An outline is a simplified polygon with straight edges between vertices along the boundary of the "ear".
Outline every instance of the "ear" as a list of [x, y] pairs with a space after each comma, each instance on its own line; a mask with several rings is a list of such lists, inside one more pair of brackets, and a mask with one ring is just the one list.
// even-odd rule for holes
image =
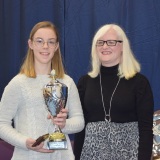
[[57, 42], [57, 44], [54, 50], [54, 53], [59, 47], [59, 42]]
[[33, 41], [32, 43], [31, 39], [28, 40], [28, 45], [30, 49], [33, 49]]

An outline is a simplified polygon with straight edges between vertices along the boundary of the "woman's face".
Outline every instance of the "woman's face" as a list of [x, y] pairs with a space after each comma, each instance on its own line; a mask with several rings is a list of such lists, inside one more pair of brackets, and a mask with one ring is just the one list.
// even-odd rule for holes
[[48, 28], [41, 28], [37, 30], [33, 37], [33, 41], [29, 40], [28, 42], [29, 46], [33, 51], [34, 53], [34, 57], [35, 65], [43, 64], [44, 65], [51, 65], [51, 61], [53, 57], [55, 52], [59, 46], [58, 42], [57, 44], [56, 42], [57, 38], [55, 33], [52, 29]]
[[[123, 46], [122, 43], [124, 42], [120, 41], [122, 42], [115, 42], [120, 40], [121, 40], [118, 36], [115, 30], [113, 29], [111, 29], [107, 31], [103, 36], [98, 39], [96, 47], [98, 58], [99, 56], [99, 60], [100, 60], [102, 65], [108, 67], [116, 65], [119, 63], [120, 63], [122, 55]], [[105, 43], [102, 41], [107, 41], [109, 42]], [[108, 40], [112, 40], [114, 41], [111, 41]], [[114, 40], [117, 40], [115, 41]], [[108, 43], [108, 46], [107, 44]]]

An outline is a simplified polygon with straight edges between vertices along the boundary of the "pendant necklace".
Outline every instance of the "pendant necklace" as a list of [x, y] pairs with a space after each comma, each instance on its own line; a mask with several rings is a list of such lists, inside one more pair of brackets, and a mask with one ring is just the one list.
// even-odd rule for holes
[[[107, 115], [104, 103], [103, 90], [102, 82], [101, 77], [101, 72], [100, 74], [100, 87], [101, 93], [102, 103], [105, 115], [104, 119], [105, 119], [106, 122], [111, 122], [111, 116], [110, 112], [111, 114], [112, 101], [114, 94], [117, 88], [120, 81], [120, 78], [119, 78], [117, 83], [115, 89], [114, 89], [110, 99], [109, 108], [109, 112]], [[108, 120], [107, 118], [108, 116]]]

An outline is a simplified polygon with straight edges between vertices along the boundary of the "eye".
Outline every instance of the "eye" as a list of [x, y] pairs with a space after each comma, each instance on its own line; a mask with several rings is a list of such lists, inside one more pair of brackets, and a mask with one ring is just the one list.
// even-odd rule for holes
[[41, 39], [36, 39], [36, 43], [43, 44], [45, 42]]
[[108, 45], [115, 45], [116, 42], [111, 40], [108, 40], [107, 44], [108, 42]]
[[102, 40], [98, 40], [96, 44], [100, 46], [103, 45], [104, 42]]
[[48, 43], [52, 45], [56, 44], [56, 42], [54, 41], [48, 41]]

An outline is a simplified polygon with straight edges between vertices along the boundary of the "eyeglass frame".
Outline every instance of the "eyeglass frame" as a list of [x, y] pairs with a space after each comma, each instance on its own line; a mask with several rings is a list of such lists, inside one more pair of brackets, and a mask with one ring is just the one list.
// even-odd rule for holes
[[[54, 48], [58, 42], [56, 42], [58, 41], [54, 42], [54, 46], [52, 47], [49, 46], [49, 42], [53, 41], [51, 39], [55, 39], [56, 38], [52, 38], [49, 40], [47, 42], [42, 39], [44, 38], [35, 38], [33, 41], [37, 47], [42, 47], [46, 44], [44, 43], [47, 43], [47, 46], [50, 48]], [[39, 46], [35, 43], [39, 41], [35, 41], [37, 40], [41, 40], [42, 42], [41, 46]]]
[[[107, 45], [108, 46], [116, 46], [118, 42], [121, 43], [124, 41], [120, 40], [105, 40], [107, 41], [101, 40], [97, 40], [96, 45], [96, 46], [100, 46], [98, 47], [103, 46], [104, 46], [105, 42]], [[112, 41], [116, 43], [113, 45], [108, 45], [108, 41], [109, 42]], [[97, 45], [97, 42], [100, 41], [104, 43], [101, 45]]]

